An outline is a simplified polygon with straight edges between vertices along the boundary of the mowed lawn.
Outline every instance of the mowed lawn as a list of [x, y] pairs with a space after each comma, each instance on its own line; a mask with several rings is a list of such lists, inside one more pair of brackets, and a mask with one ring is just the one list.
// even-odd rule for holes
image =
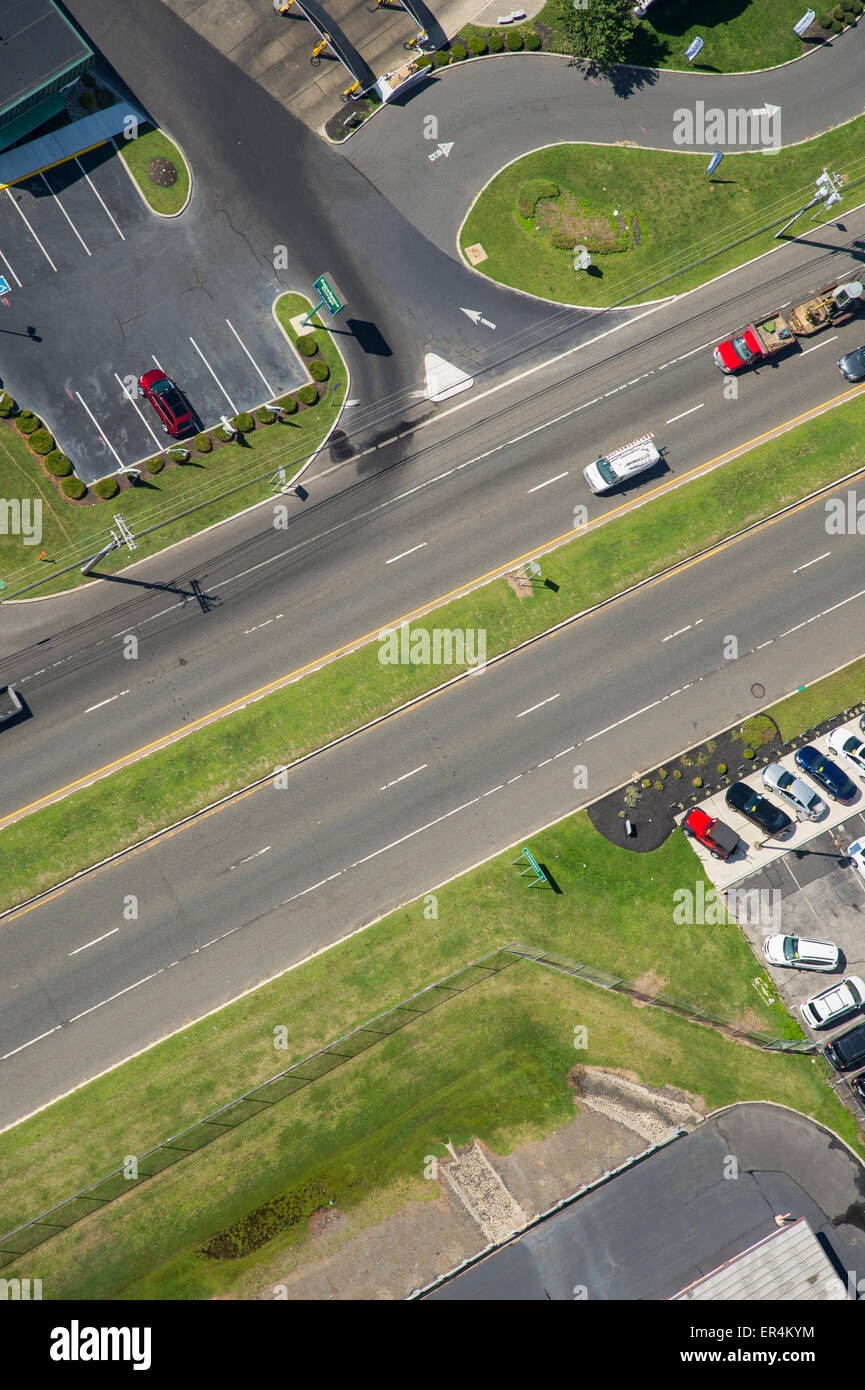
[[[651, 1085], [678, 1085], [712, 1108], [744, 1099], [773, 1099], [813, 1115], [854, 1143], [855, 1127], [808, 1057], [761, 1053], [706, 1028], [521, 961], [448, 1001], [326, 1076], [20, 1260], [3, 1274], [42, 1276], [47, 1297], [198, 1297], [221, 1291], [249, 1291], [272, 1276], [304, 1235], [305, 1222], [256, 1253], [226, 1264], [195, 1257], [195, 1247], [260, 1204], [317, 1179], [340, 1211], [366, 1203], [376, 1217], [435, 1191], [422, 1177], [422, 1160], [445, 1137], [458, 1144], [478, 1135], [498, 1151], [562, 1124], [574, 1113], [567, 1073], [577, 1064], [626, 1068]], [[506, 853], [439, 890], [433, 919], [419, 899], [354, 938], [182, 1033], [0, 1137], [0, 1230], [8, 1230], [116, 1167], [123, 1155], [141, 1152], [358, 1024], [511, 939], [634, 978], [775, 1036], [799, 1035], [783, 1007], [765, 1004], [753, 981], [766, 978], [737, 926], [680, 926], [673, 921], [674, 892], [703, 880], [698, 861], [680, 834], [648, 856], [615, 848], [597, 835], [582, 812], [531, 840], [532, 852], [551, 866], [563, 893], [529, 890]], [[588, 1029], [588, 1048], [574, 1050], [575, 1026]], [[274, 1049], [274, 1029], [287, 1028], [288, 1051]]]
[[[480, 242], [488, 256], [477, 269], [497, 281], [555, 301], [599, 307], [657, 299], [695, 287], [779, 244], [772, 239], [780, 224], [813, 195], [813, 180], [824, 165], [842, 170], [860, 159], [865, 133], [865, 118], [860, 118], [811, 142], [769, 155], [760, 152], [727, 154], [714, 182], [705, 177], [708, 153], [653, 151], [599, 145], [559, 144], [527, 155], [500, 172], [480, 195], [460, 231], [460, 251]], [[641, 242], [622, 252], [594, 253], [590, 271], [574, 271], [572, 251], [557, 249], [516, 214], [520, 186], [534, 178], [546, 178], [606, 215], [618, 212], [639, 225]], [[849, 207], [861, 200], [852, 179], [845, 199]], [[789, 234], [812, 225], [805, 218]], [[706, 90], [707, 107], [713, 104], [713, 91]]]

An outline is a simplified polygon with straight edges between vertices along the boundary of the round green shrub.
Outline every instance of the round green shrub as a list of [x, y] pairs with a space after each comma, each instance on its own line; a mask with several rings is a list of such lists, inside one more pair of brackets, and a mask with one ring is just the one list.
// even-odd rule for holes
[[98, 496], [104, 500], [109, 500], [116, 496], [119, 491], [119, 485], [116, 478], [111, 477], [98, 480], [93, 486], [93, 490]]
[[754, 758], [755, 754], [754, 750], [750, 747], [743, 750], [743, 757], [747, 760], [751, 760]]
[[853, 0], [840, 0], [840, 4], [839, 7], [845, 16], [854, 13], [854, 5]]
[[839, 19], [833, 19], [831, 25], [831, 32], [834, 34], [840, 34], [844, 27], [842, 23]]
[[664, 786], [663, 782], [657, 779], [653, 784], [653, 788], [657, 791], [662, 791]]
[[193, 443], [196, 450], [200, 453], [209, 453], [213, 447], [213, 442], [208, 433], [200, 433], [195, 436]]
[[297, 396], [301, 403], [307, 406], [311, 406], [318, 402], [318, 393], [316, 387], [311, 384], [307, 384], [298, 389]]
[[78, 477], [74, 475], [61, 479], [61, 489], [65, 496], [71, 500], [78, 500], [84, 496], [87, 490], [85, 485]]
[[467, 56], [467, 50], [462, 44], [454, 44], [451, 49], [451, 55], [454, 61], [459, 62], [465, 60]]
[[29, 435], [42, 427], [42, 422], [32, 411], [26, 410], [20, 413], [16, 422], [17, 427], [22, 434]]
[[487, 45], [490, 53], [501, 53], [504, 47], [504, 43], [501, 35], [497, 31], [493, 31], [488, 35]]
[[450, 62], [450, 57], [449, 53], [443, 50], [438, 50], [434, 56], [434, 67], [439, 68], [448, 65]]
[[4, 392], [0, 398], [0, 418], [9, 418], [13, 412], [15, 407], [15, 403], [13, 398], [8, 393]]
[[176, 464], [184, 464], [189, 461], [190, 454], [188, 448], [181, 446], [171, 446], [167, 451], [168, 460]]
[[523, 36], [518, 30], [511, 30], [507, 33], [506, 40], [506, 46], [509, 52], [514, 52], [521, 51], [524, 46], [524, 41]]
[[326, 381], [330, 375], [328, 365], [322, 360], [315, 360], [310, 365], [310, 373], [314, 381], [321, 382]]
[[692, 785], [697, 788], [701, 788], [703, 785], [703, 779], [699, 776], [692, 779]]
[[857, 17], [862, 14], [863, 10], [863, 5], [862, 0], [853, 0], [853, 14]]
[[160, 456], [156, 456], [146, 461], [145, 467], [148, 473], [152, 475], [158, 474], [165, 466], [165, 460]]
[[727, 765], [723, 763], [720, 763], [717, 769], [720, 776], [726, 775], [727, 771]]
[[682, 774], [681, 770], [677, 768], [678, 769], [674, 769], [672, 774], [674, 779], [679, 780], [682, 778]]
[[213, 431], [214, 438], [218, 441], [225, 443], [230, 442], [234, 436], [221, 425]]
[[318, 345], [315, 336], [310, 333], [299, 338], [297, 345], [301, 354], [307, 357], [313, 357], [318, 351]]
[[541, 38], [536, 32], [529, 32], [525, 38], [525, 46], [528, 51], [538, 51], [541, 47]]
[[255, 426], [255, 422], [252, 415], [247, 412], [241, 412], [232, 418], [231, 422], [238, 433], [243, 434], [251, 432]]
[[487, 53], [487, 44], [485, 39], [479, 35], [474, 35], [469, 38], [468, 45], [469, 50], [472, 55], [477, 56]]
[[46, 455], [55, 449], [55, 442], [51, 432], [44, 428], [33, 431], [30, 435], [29, 440], [30, 446], [33, 451], [42, 455]]
[[292, 414], [296, 412], [298, 408], [298, 403], [295, 397], [289, 394], [279, 399], [278, 403], [285, 414]]
[[262, 425], [268, 425], [272, 423], [275, 418], [274, 412], [267, 407], [261, 407], [255, 411], [255, 418], [258, 423]]
[[643, 789], [649, 789], [651, 786], [651, 780], [647, 778], [641, 780], [641, 785]]
[[431, 54], [421, 54], [415, 62], [415, 69], [419, 71], [432, 67], [434, 62], [433, 55]]
[[668, 775], [667, 769], [661, 767], [658, 771], [658, 776], [662, 781], [666, 779]]
[[47, 472], [56, 477], [61, 478], [69, 476], [73, 472], [71, 461], [59, 450], [55, 449], [51, 451], [44, 457], [43, 462]]

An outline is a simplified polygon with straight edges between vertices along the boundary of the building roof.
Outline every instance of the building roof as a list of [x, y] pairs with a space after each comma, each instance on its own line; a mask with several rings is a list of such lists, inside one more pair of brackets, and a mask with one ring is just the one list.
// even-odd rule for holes
[[23, 100], [83, 61], [92, 57], [92, 51], [51, 0], [0, 0], [0, 116]]
[[742, 1300], [823, 1301], [844, 1300], [850, 1296], [805, 1219], [799, 1219], [790, 1225], [780, 1228], [675, 1295], [670, 1301], [721, 1301]]

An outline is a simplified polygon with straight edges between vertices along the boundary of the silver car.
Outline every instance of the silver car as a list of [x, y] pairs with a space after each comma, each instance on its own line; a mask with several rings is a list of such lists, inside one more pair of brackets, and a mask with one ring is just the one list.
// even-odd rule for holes
[[865, 741], [855, 735], [846, 727], [838, 727], [829, 733], [827, 741], [829, 750], [854, 769], [861, 778], [865, 777]]
[[837, 1025], [848, 1020], [860, 1011], [865, 1000], [865, 983], [859, 977], [851, 976], [835, 984], [801, 1004], [800, 1011], [805, 1022], [813, 1029], [821, 1029]]
[[761, 772], [761, 778], [765, 787], [793, 807], [799, 820], [816, 820], [826, 809], [826, 804], [818, 794], [801, 778], [787, 771], [779, 763], [770, 763]]

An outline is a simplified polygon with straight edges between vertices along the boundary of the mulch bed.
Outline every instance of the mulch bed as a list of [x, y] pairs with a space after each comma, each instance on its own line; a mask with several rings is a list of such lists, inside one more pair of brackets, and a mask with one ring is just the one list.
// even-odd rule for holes
[[[722, 733], [687, 750], [679, 756], [635, 777], [627, 787], [618, 789], [587, 808], [590, 821], [595, 829], [613, 844], [642, 854], [660, 848], [675, 828], [675, 817], [706, 798], [826, 733], [840, 724], [851, 723], [865, 712], [864, 700], [784, 743], [773, 717], [765, 714], [753, 716], [760, 732], [749, 745], [744, 739], [741, 724], [732, 725]], [[625, 820], [630, 820], [634, 833], [628, 836]], [[748, 760], [743, 754], [749, 746], [755, 755]], [[701, 777], [703, 786], [693, 786], [694, 777]], [[721, 764], [727, 769], [723, 774], [717, 770]]]

